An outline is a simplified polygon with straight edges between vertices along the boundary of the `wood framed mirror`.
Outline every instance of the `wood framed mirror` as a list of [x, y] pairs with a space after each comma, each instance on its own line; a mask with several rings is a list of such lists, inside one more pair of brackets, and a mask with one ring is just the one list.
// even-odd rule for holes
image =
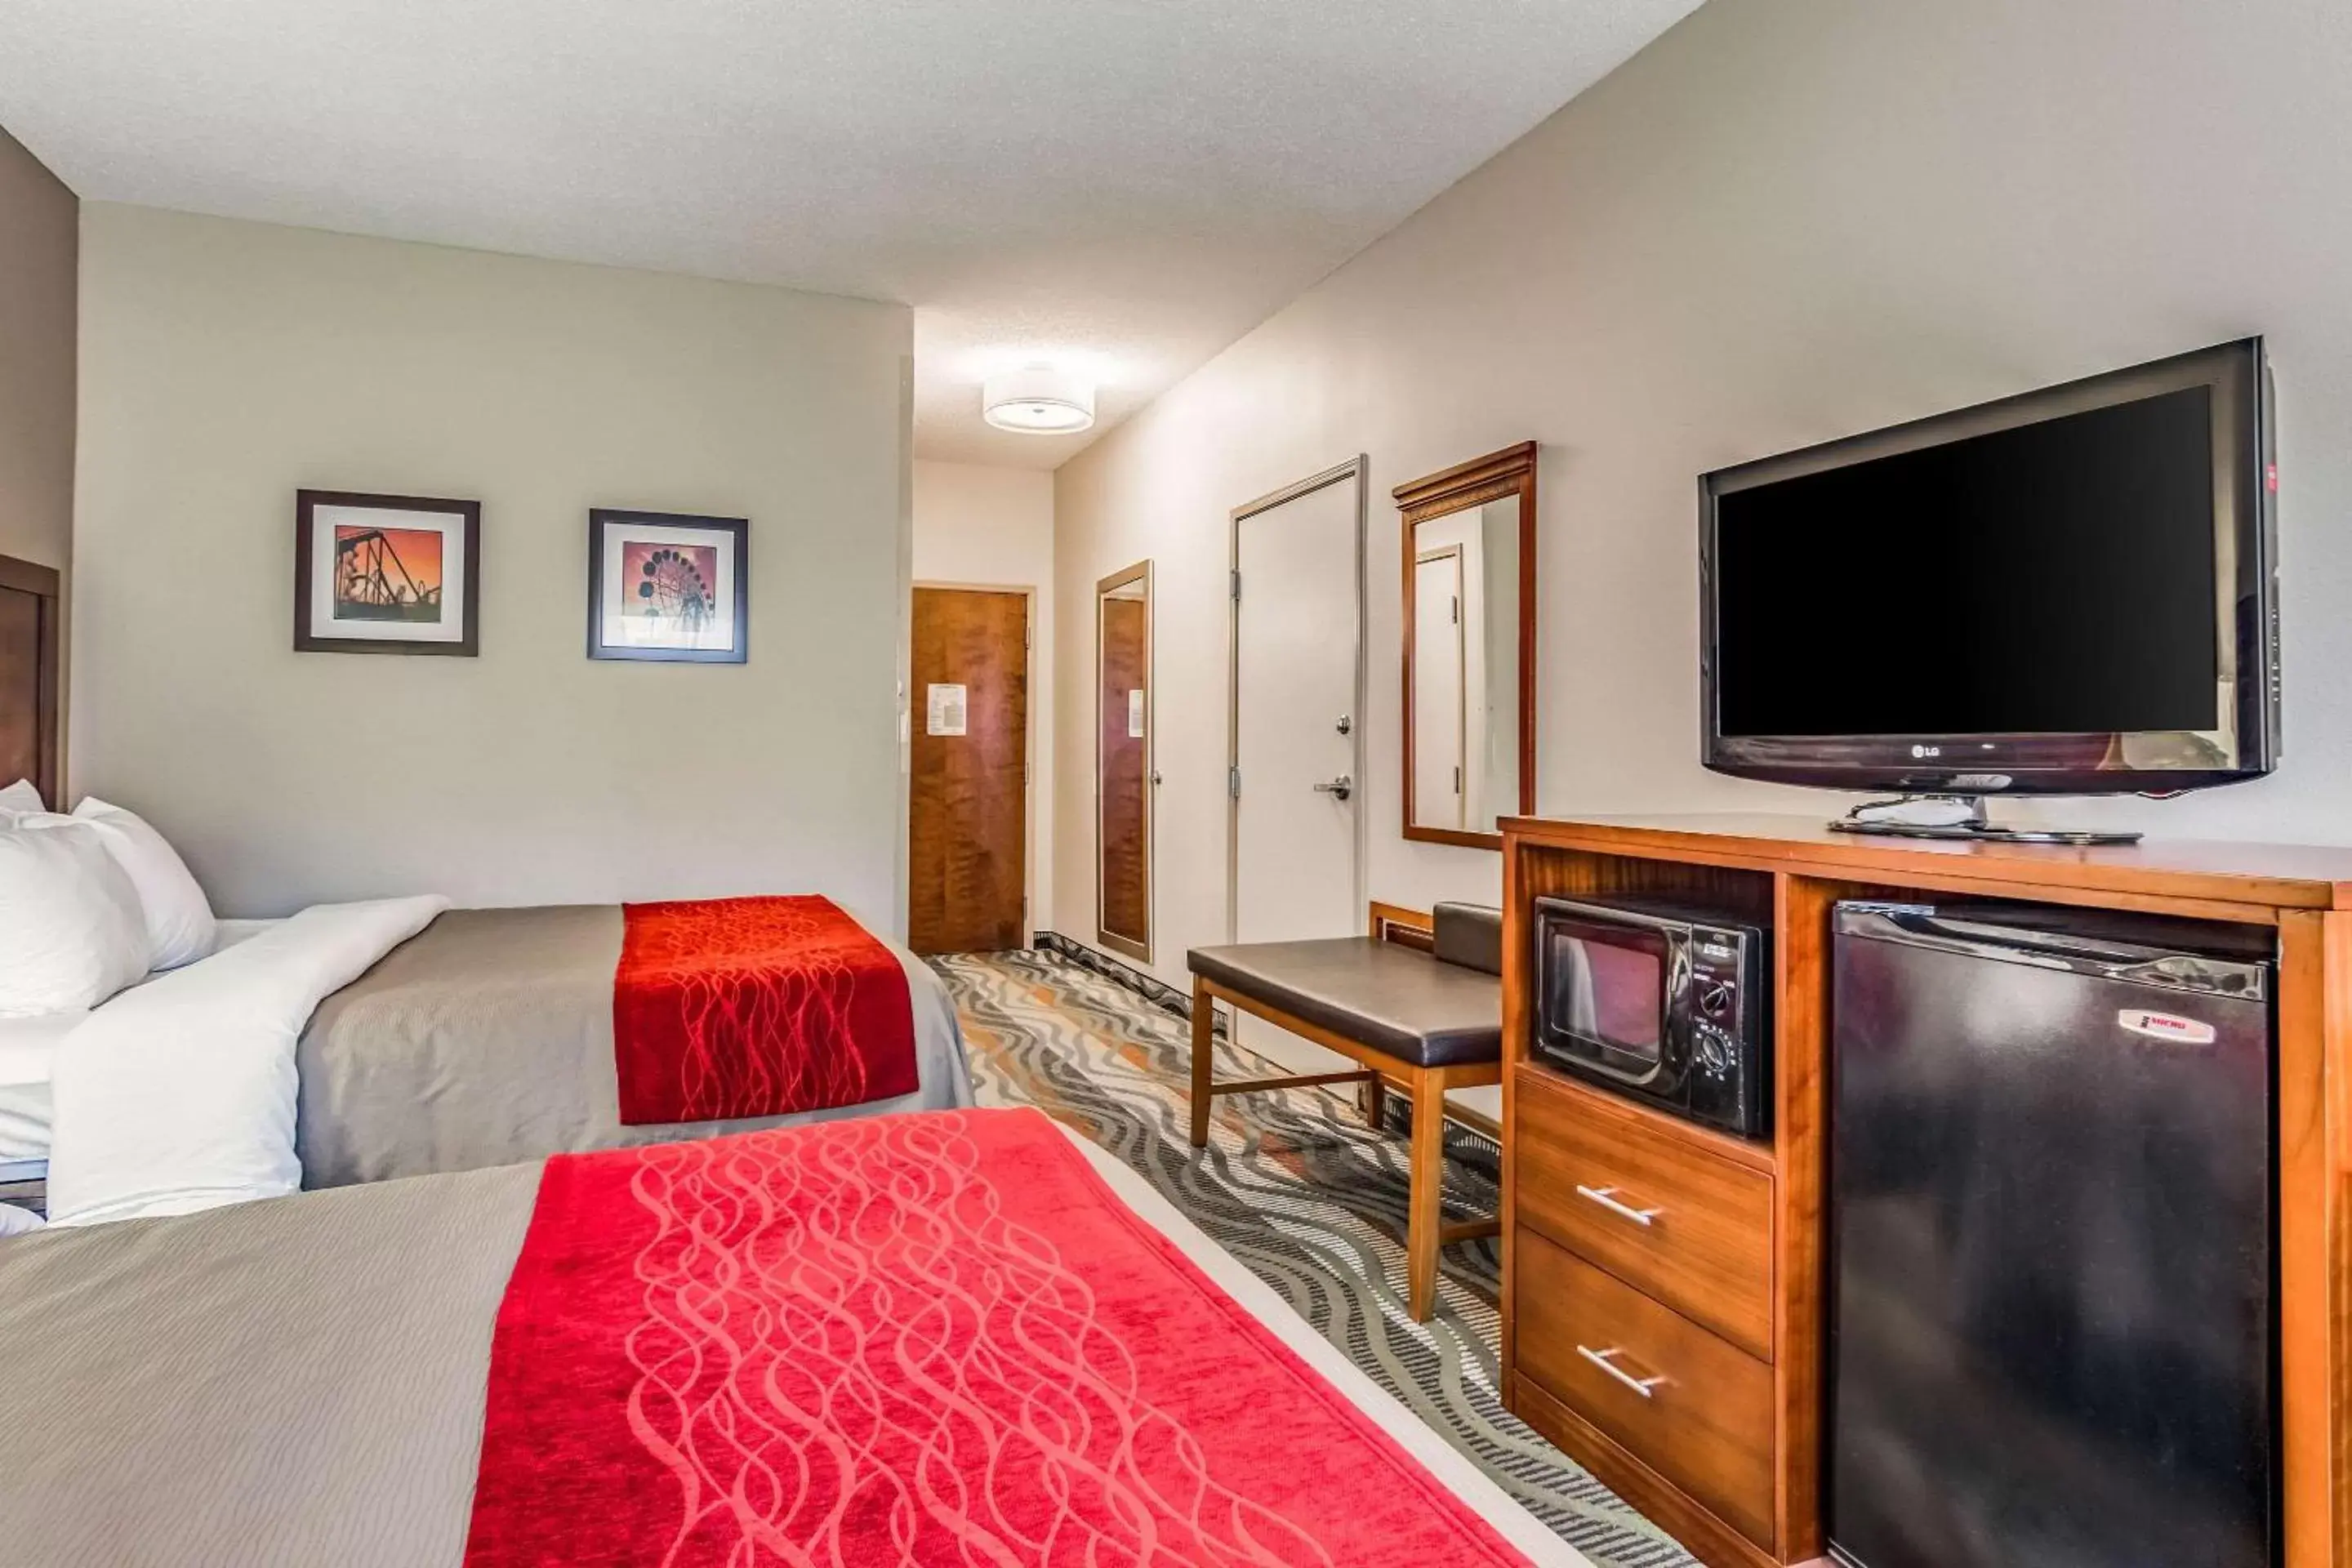
[[1535, 744], [1537, 443], [1528, 441], [1399, 487], [1391, 492], [1402, 513], [1403, 637], [1403, 837], [1500, 850], [1499, 818], [1534, 810]]
[[1097, 942], [1111, 951], [1149, 963], [1151, 956], [1153, 773], [1152, 759], [1152, 609], [1150, 562], [1144, 561], [1097, 582]]

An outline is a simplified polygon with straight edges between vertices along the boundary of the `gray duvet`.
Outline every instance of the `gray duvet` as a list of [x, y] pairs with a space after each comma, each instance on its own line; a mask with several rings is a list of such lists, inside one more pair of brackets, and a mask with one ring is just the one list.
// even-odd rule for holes
[[314, 1188], [512, 1163], [559, 1152], [657, 1142], [849, 1116], [970, 1105], [971, 1094], [961, 1036], [942, 984], [919, 960], [892, 945], [908, 977], [915, 1025], [919, 1086], [909, 1096], [785, 1117], [628, 1127], [619, 1121], [612, 1020], [613, 980], [622, 947], [623, 914], [617, 905], [451, 910], [317, 1007], [298, 1046], [299, 1096], [297, 1140], [306, 1186]]
[[[199, 1213], [52, 1230], [0, 1240], [0, 1568], [460, 1568], [472, 1514], [496, 1320], [537, 1198], [541, 1167], [532, 1163], [295, 1194]], [[1098, 1149], [1089, 1155], [1143, 1224], [1157, 1229], [1370, 1418], [1538, 1563], [1591, 1568], [1291, 1312], [1290, 1305]]]
[[541, 1167], [532, 1164], [251, 1204], [205, 1213], [42, 1232], [0, 1244], [0, 1564], [27, 1568], [456, 1568], [469, 1528], [493, 1324], [536, 1197]]

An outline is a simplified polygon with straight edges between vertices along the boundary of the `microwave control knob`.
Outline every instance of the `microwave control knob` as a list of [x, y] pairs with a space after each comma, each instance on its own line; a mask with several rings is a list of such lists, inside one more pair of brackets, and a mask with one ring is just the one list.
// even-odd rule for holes
[[1719, 1018], [1727, 1011], [1733, 997], [1733, 991], [1730, 985], [1719, 982], [1707, 984], [1699, 995], [1699, 1005], [1702, 1012], [1709, 1017]]

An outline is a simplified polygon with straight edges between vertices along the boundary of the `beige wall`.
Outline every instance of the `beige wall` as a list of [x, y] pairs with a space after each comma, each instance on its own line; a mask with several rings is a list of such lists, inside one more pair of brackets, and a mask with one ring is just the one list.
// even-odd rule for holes
[[[176, 840], [226, 912], [277, 914], [310, 901], [431, 889], [484, 905], [822, 889], [877, 925], [900, 926], [903, 802], [893, 723], [906, 607], [908, 311], [841, 299], [93, 205], [84, 211], [80, 484], [76, 540], [74, 761], [79, 786], [146, 812]], [[479, 658], [294, 654], [289, 607], [294, 491], [304, 486], [472, 498], [484, 505]], [[600, 663], [583, 658], [586, 512], [598, 504], [751, 518], [750, 662], [740, 667]]]
[[75, 426], [75, 343], [78, 205], [75, 195], [18, 143], [0, 130], [0, 553], [62, 569], [68, 564], [71, 545]]
[[[1402, 903], [1498, 894], [1496, 856], [1400, 839], [1396, 483], [1523, 438], [1542, 440], [1539, 807], [1549, 814], [1744, 807], [1828, 814], [1840, 797], [1715, 778], [1697, 765], [1695, 475], [1726, 464], [2260, 331], [2271, 335], [2280, 394], [2287, 761], [2275, 778], [2174, 802], [2071, 802], [2006, 808], [2013, 816], [2137, 826], [2163, 835], [2352, 841], [2351, 616], [2352, 324], [2342, 260], [2352, 247], [2352, 163], [2336, 154], [2352, 117], [2352, 12], [2306, 0], [1980, 0], [1958, 6], [1861, 0], [1713, 0], [1656, 44], [1056, 474], [1061, 695], [1081, 691], [1092, 648], [1075, 613], [1099, 573], [1144, 554], [1160, 562], [1163, 963], [1223, 931], [1226, 515], [1234, 505], [1362, 451], [1370, 455], [1370, 891]], [[1057, 918], [1075, 931], [1091, 907], [1092, 827], [1072, 783], [1087, 776], [1075, 725], [1060, 741]]]
[[1032, 930], [1055, 929], [1052, 917], [1055, 712], [1054, 484], [1050, 471], [919, 460], [913, 465], [913, 578], [919, 584], [1023, 588], [1032, 590], [1028, 849], [1029, 923]]

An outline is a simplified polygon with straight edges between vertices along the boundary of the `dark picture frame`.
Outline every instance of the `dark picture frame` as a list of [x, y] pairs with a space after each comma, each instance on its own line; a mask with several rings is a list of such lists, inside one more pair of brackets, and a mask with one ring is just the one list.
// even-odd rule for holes
[[[588, 534], [587, 656], [597, 660], [743, 664], [748, 661], [748, 519], [599, 508], [591, 510]], [[647, 631], [646, 640], [608, 639], [608, 632], [629, 622], [641, 604], [649, 618], [667, 618], [670, 625]], [[694, 646], [692, 627], [714, 622], [722, 625], [729, 637], [725, 642]], [[653, 605], [656, 598], [666, 598], [672, 613], [666, 617]], [[621, 562], [608, 579], [608, 554]]]
[[[303, 489], [297, 492], [294, 550], [293, 644], [295, 651], [478, 657], [481, 503], [472, 500]], [[404, 531], [387, 521], [383, 538], [337, 545], [333, 561], [322, 562], [317, 548], [321, 510], [402, 514], [427, 527], [405, 531], [443, 531], [429, 571], [402, 562], [393, 536]], [[360, 585], [367, 599], [344, 595], [345, 581]], [[448, 550], [447, 531], [463, 534], [456, 552]], [[348, 548], [353, 569], [347, 578], [343, 570]], [[448, 591], [453, 576], [457, 590], [453, 605]]]

